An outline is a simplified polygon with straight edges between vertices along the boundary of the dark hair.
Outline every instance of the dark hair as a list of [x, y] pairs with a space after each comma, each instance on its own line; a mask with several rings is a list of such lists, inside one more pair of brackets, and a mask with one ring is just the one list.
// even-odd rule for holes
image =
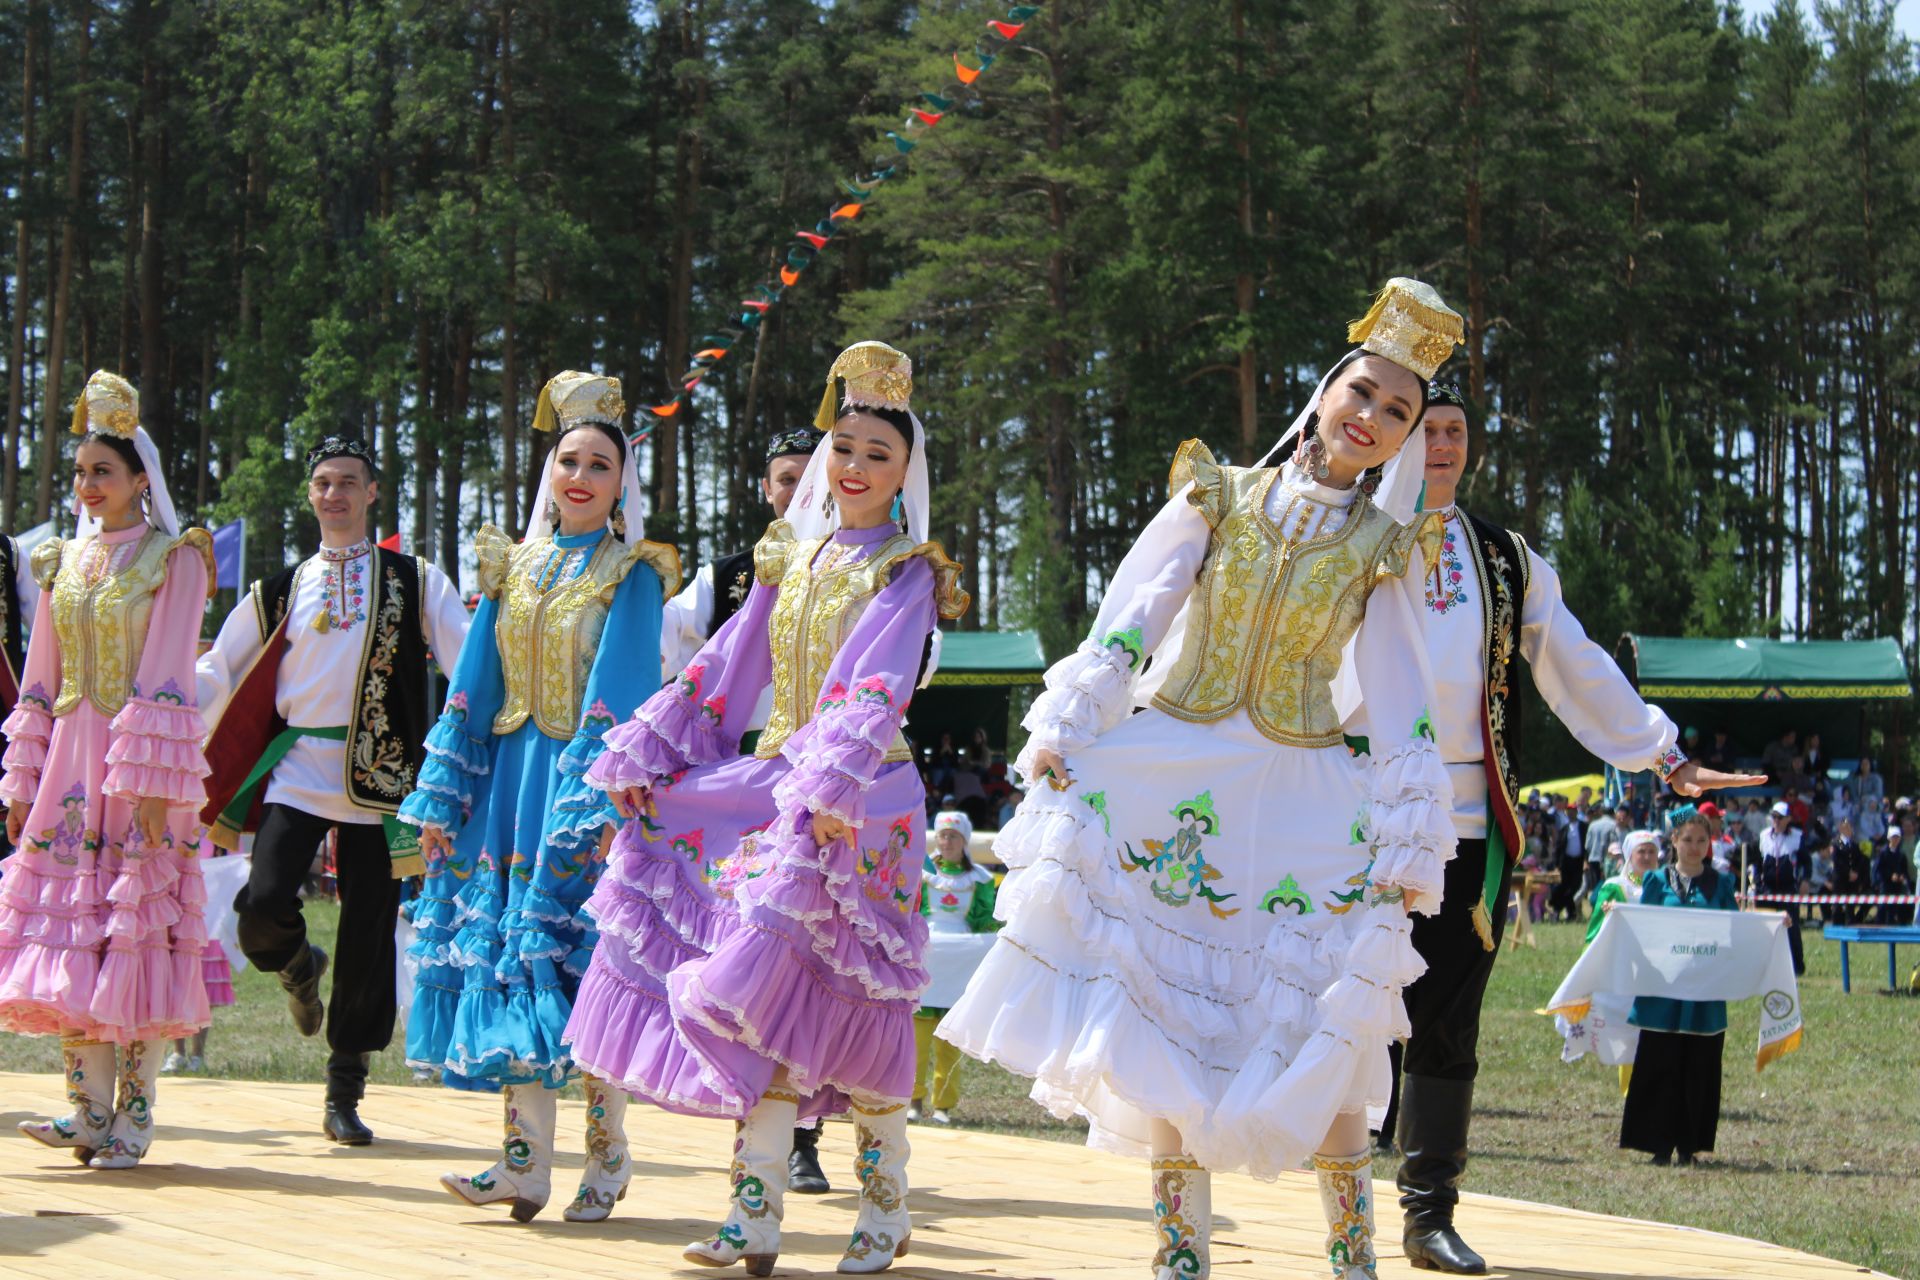
[[615, 444], [617, 460], [623, 468], [626, 460], [627, 442], [623, 433], [615, 425], [595, 420], [584, 420], [576, 423], [562, 431], [556, 438], [555, 445], [556, 454], [560, 446], [569, 435], [581, 429], [592, 428], [599, 431]]
[[92, 443], [108, 446], [126, 465], [133, 476], [144, 475], [147, 471], [132, 440], [113, 433], [95, 430], [87, 433], [80, 442], [82, 446]]
[[[1358, 347], [1341, 358], [1323, 378], [1322, 387], [1331, 386], [1334, 379], [1341, 371], [1362, 357], [1378, 354]], [[1420, 401], [1411, 414], [1409, 433], [1419, 428], [1420, 420], [1428, 406], [1428, 383], [1408, 370], [1420, 387]], [[1302, 439], [1311, 439], [1317, 436], [1319, 421], [1318, 405], [1309, 415], [1302, 433]], [[1376, 472], [1383, 469], [1383, 463], [1380, 467], [1370, 468], [1369, 472]], [[1390, 363], [1395, 363], [1388, 357], [1380, 356]]]
[[835, 399], [839, 407], [834, 421], [852, 414], [868, 415], [886, 422], [900, 434], [910, 454], [913, 442], [912, 420], [907, 411], [881, 406], [849, 403], [846, 398], [846, 384], [844, 378], [835, 378]]

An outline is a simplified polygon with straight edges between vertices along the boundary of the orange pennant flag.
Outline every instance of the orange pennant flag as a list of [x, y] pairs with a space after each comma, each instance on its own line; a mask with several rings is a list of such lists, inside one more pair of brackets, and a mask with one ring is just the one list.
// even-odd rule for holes
[[671, 417], [677, 415], [681, 407], [681, 402], [676, 399], [665, 404], [650, 406], [650, 412], [659, 417]]
[[783, 266], [780, 270], [779, 275], [783, 285], [790, 287], [796, 284], [800, 277], [800, 273], [792, 268]]
[[701, 350], [695, 353], [695, 359], [707, 357], [712, 357], [716, 359], [723, 358], [728, 352], [727, 348], [714, 347]]
[[850, 220], [857, 217], [864, 207], [858, 203], [848, 203], [837, 208], [829, 215], [832, 220]]
[[963, 85], [972, 85], [982, 73], [983, 69], [975, 68], [969, 68], [962, 63], [959, 55], [955, 53], [954, 62], [956, 75]]

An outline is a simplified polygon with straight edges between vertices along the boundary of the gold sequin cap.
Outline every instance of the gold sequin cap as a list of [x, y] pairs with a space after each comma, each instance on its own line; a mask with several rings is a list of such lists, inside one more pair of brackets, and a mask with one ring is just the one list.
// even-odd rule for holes
[[548, 433], [567, 430], [581, 423], [593, 422], [619, 427], [625, 411], [621, 385], [617, 378], [570, 370], [566, 370], [552, 377], [539, 394], [533, 426], [535, 430]]
[[1464, 322], [1430, 285], [1408, 277], [1390, 278], [1366, 315], [1349, 326], [1348, 339], [1364, 350], [1384, 357], [1414, 372], [1423, 381], [1430, 380], [1464, 338]]
[[845, 380], [845, 403], [905, 411], [909, 409], [912, 391], [912, 361], [907, 355], [881, 341], [864, 341], [849, 347], [837, 357], [829, 372], [815, 424], [822, 433], [830, 433], [840, 410], [835, 397], [835, 380]]
[[104, 369], [92, 374], [75, 404], [70, 428], [74, 435], [84, 435], [91, 431], [100, 431], [131, 440], [139, 426], [139, 407], [137, 390], [125, 379]]

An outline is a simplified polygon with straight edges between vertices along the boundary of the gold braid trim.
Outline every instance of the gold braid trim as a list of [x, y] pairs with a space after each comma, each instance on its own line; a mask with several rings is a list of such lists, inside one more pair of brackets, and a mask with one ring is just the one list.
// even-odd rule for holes
[[920, 557], [928, 561], [935, 577], [935, 601], [941, 619], [952, 621], [964, 616], [971, 604], [971, 596], [958, 585], [965, 566], [949, 558], [940, 542], [929, 541], [890, 556], [876, 568], [876, 585], [883, 588], [891, 579], [894, 570], [911, 558]]
[[1187, 497], [1189, 504], [1200, 510], [1210, 526], [1217, 527], [1227, 514], [1227, 505], [1230, 501], [1224, 482], [1224, 468], [1220, 466], [1204, 442], [1198, 439], [1188, 439], [1179, 446], [1169, 471], [1168, 490], [1170, 495], [1178, 493], [1183, 486], [1193, 486]]
[[215, 588], [217, 571], [211, 535], [205, 528], [191, 527], [182, 532], [169, 546], [167, 552], [169, 559], [173, 551], [185, 547], [199, 551], [207, 570], [209, 596]]
[[768, 527], [753, 551], [755, 578], [761, 585], [778, 586], [784, 577], [797, 543], [792, 526], [784, 520], [775, 520]]
[[1155, 1158], [1151, 1159], [1151, 1168], [1154, 1173], [1170, 1170], [1205, 1171], [1205, 1167], [1189, 1156], [1184, 1155], [1177, 1157]]
[[50, 538], [33, 549], [28, 559], [31, 573], [43, 592], [51, 590], [60, 566], [65, 541], [57, 538]]
[[602, 602], [611, 603], [618, 587], [635, 565], [644, 564], [653, 569], [661, 581], [664, 599], [671, 599], [679, 590], [682, 580], [682, 561], [677, 548], [668, 544], [643, 539], [626, 548], [623, 559], [613, 567], [611, 576], [599, 592]]
[[473, 543], [480, 589], [484, 596], [497, 601], [501, 599], [511, 567], [516, 542], [499, 527], [485, 523], [476, 533]]

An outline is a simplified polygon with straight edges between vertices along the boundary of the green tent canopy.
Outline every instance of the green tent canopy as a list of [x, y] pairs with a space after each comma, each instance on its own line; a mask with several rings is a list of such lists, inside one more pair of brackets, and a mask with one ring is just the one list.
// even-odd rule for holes
[[1031, 631], [948, 631], [943, 634], [940, 666], [932, 680], [932, 686], [999, 686], [1036, 685], [1042, 683], [1046, 664], [1038, 633]]
[[1645, 699], [1735, 701], [1780, 701], [1908, 699], [1912, 692], [1901, 650], [1894, 639], [1784, 641], [1758, 638], [1698, 639], [1627, 634], [1622, 636], [1614, 654]]

